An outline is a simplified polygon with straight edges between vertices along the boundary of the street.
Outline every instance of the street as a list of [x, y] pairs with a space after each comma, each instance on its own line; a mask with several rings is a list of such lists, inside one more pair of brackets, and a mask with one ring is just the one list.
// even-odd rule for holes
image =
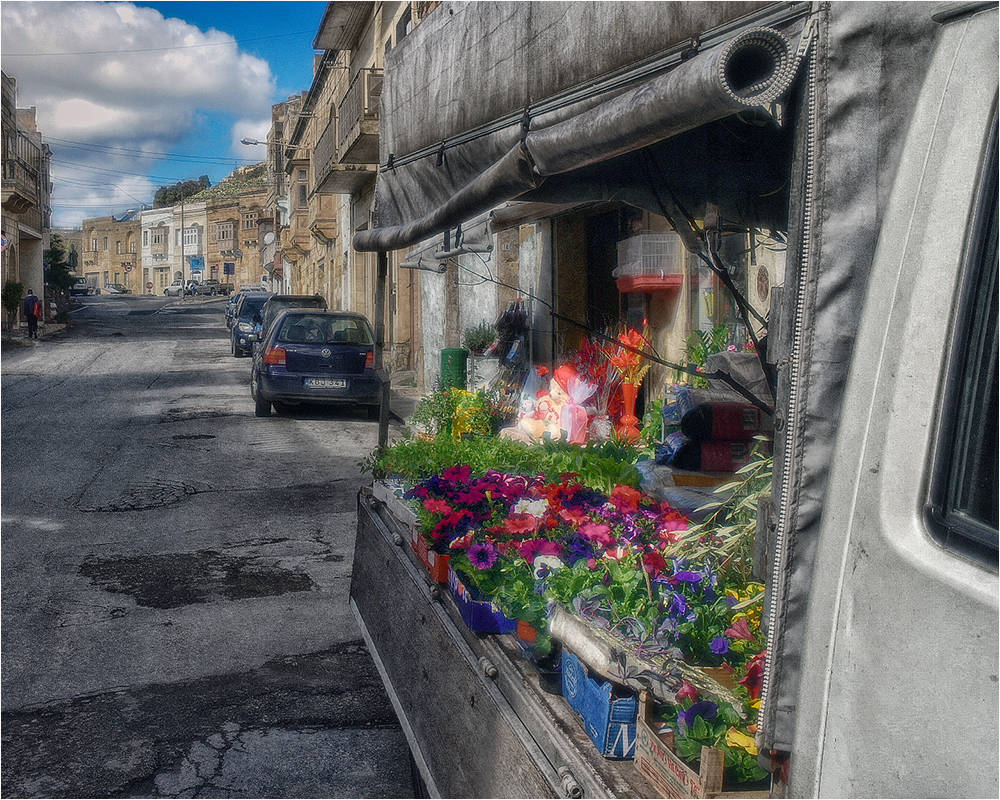
[[248, 390], [249, 360], [231, 357], [223, 316], [224, 298], [177, 299], [105, 295], [85, 298], [69, 329], [4, 351], [2, 361], [2, 791], [5, 797], [403, 797], [413, 795], [407, 744], [348, 604], [358, 488], [367, 480], [356, 465], [377, 441], [378, 427], [362, 411], [305, 409], [257, 420]]

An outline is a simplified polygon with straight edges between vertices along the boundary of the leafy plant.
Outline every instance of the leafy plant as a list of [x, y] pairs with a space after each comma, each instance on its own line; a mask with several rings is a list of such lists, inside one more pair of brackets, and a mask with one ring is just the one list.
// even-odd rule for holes
[[[696, 366], [699, 370], [703, 368], [709, 356], [723, 351], [727, 349], [731, 334], [730, 328], [724, 324], [720, 324], [709, 331], [695, 330], [688, 338], [685, 352], [688, 363]], [[709, 385], [705, 378], [695, 377], [692, 384], [697, 388], [705, 388]]]
[[758, 512], [761, 499], [771, 492], [773, 458], [769, 453], [769, 439], [757, 435], [755, 445], [747, 464], [736, 471], [738, 479], [718, 487], [715, 493], [728, 499], [718, 500], [702, 507], [699, 511], [713, 510], [701, 523], [690, 527], [671, 548], [671, 553], [698, 562], [711, 558], [719, 564], [721, 573], [736, 580], [749, 580], [753, 568], [752, 559], [753, 543], [756, 532]]
[[500, 412], [492, 398], [483, 390], [468, 392], [453, 388], [446, 389], [439, 386], [434, 392], [421, 400], [410, 419], [410, 423], [414, 430], [435, 437], [447, 434], [458, 437], [465, 434], [493, 435], [500, 421]]
[[493, 324], [487, 322], [483, 322], [478, 325], [470, 328], [465, 331], [463, 335], [462, 346], [471, 353], [475, 355], [482, 355], [487, 349], [497, 339], [497, 333]]
[[21, 306], [25, 291], [25, 284], [9, 279], [3, 284], [2, 291], [0, 295], [0, 303], [7, 315], [7, 330], [13, 329], [14, 323]]

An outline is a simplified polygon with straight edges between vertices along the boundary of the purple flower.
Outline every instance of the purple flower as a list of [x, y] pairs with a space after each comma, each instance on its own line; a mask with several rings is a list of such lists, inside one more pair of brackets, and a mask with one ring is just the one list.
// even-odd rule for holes
[[673, 574], [677, 580], [695, 584], [700, 584], [704, 576], [698, 572], [686, 571], [680, 571]]
[[493, 566], [497, 559], [498, 553], [494, 545], [490, 542], [472, 544], [468, 551], [468, 555], [469, 561], [479, 569], [484, 570], [488, 569]]
[[709, 701], [700, 701], [695, 703], [688, 709], [678, 712], [677, 716], [677, 720], [682, 732], [685, 732], [693, 727], [695, 718], [699, 716], [706, 720], [712, 720], [716, 718], [718, 709], [717, 705]]
[[723, 655], [729, 652], [730, 646], [730, 642], [728, 638], [724, 637], [716, 637], [711, 641], [710, 646], [711, 651], [718, 655]]

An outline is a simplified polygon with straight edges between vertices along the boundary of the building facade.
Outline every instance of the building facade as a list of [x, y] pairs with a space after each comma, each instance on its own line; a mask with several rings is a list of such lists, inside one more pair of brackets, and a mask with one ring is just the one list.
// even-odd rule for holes
[[145, 293], [140, 247], [141, 227], [141, 211], [131, 210], [122, 215], [84, 219], [82, 223], [82, 241], [83, 249], [76, 273], [84, 278], [94, 289], [102, 289], [110, 284], [122, 285], [134, 294]]
[[2, 205], [2, 264], [0, 275], [4, 284], [11, 281], [32, 289], [41, 297], [44, 284], [43, 255], [51, 222], [51, 184], [50, 173], [51, 153], [37, 128], [34, 108], [18, 110], [16, 79], [2, 72]]

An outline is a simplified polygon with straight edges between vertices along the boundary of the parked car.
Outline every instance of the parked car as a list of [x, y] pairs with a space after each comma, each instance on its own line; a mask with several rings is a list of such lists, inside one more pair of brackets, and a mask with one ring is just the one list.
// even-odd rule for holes
[[229, 298], [224, 309], [225, 322], [227, 329], [231, 329], [234, 321], [236, 308], [240, 299], [246, 292], [235, 292], [229, 296]]
[[224, 284], [215, 279], [208, 279], [204, 281], [194, 283], [193, 290], [193, 295], [205, 295], [212, 296], [229, 294], [234, 289], [233, 284], [229, 283]]
[[79, 281], [70, 287], [70, 296], [88, 296], [94, 294], [94, 290], [87, 281]]
[[234, 312], [231, 328], [231, 352], [234, 357], [240, 357], [251, 354], [253, 342], [256, 338], [255, 330], [259, 327], [262, 317], [262, 307], [273, 294], [264, 292], [244, 292]]
[[366, 407], [370, 418], [378, 418], [382, 384], [374, 369], [374, 335], [369, 321], [361, 314], [307, 309], [282, 310], [276, 317], [254, 353], [251, 371], [251, 395], [255, 403], [255, 414], [259, 417], [270, 416], [273, 402], [289, 403], [347, 404]]
[[258, 341], [263, 340], [271, 324], [280, 312], [287, 309], [296, 308], [306, 309], [311, 308], [326, 310], [328, 306], [326, 299], [320, 294], [308, 295], [275, 294], [271, 297], [263, 309], [261, 324], [255, 332], [258, 337]]
[[111, 294], [131, 294], [131, 291], [122, 284], [118, 283], [110, 283], [105, 285], [105, 291]]
[[163, 293], [166, 296], [181, 297], [185, 292], [184, 282], [180, 280], [175, 280], [172, 284], [164, 288]]

